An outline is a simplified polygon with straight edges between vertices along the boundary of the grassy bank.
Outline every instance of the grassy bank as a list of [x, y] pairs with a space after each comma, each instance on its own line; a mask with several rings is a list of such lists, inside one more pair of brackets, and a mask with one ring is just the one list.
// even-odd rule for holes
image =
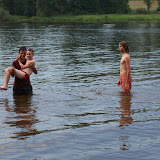
[[151, 8], [150, 9], [150, 14], [147, 14], [148, 12], [145, 14], [137, 14], [137, 9], [147, 9], [147, 7], [143, 0], [130, 0], [129, 3], [131, 10], [130, 14], [120, 15], [113, 14], [101, 15], [76, 15], [78, 16], [66, 15], [56, 16], [48, 18], [46, 17], [32, 17], [30, 18], [22, 16], [13, 16], [9, 15], [9, 13], [2, 8], [0, 6], [0, 22], [5, 22], [28, 23], [102, 23], [119, 22], [138, 21], [144, 21], [142, 22], [153, 21], [160, 21], [160, 14], [157, 14], [156, 11], [158, 6], [157, 1], [154, 1]]
[[144, 0], [130, 0], [129, 3], [129, 5], [131, 9], [130, 14], [120, 15], [113, 14], [101, 15], [80, 15], [76, 16], [66, 15], [56, 16], [48, 18], [46, 17], [31, 17], [31, 18], [19, 16], [12, 16], [6, 11], [2, 8], [0, 6], [0, 22], [9, 22], [24, 23], [22, 22], [29, 23], [100, 23], [119, 22], [138, 21], [145, 21], [143, 22], [150, 21], [160, 21], [160, 14], [156, 14], [158, 5], [157, 1], [154, 1], [151, 8], [150, 9], [150, 14], [146, 14], [149, 12], [144, 13], [143, 14], [144, 10], [141, 11], [141, 13], [136, 11], [138, 10], [136, 9], [147, 9], [147, 5], [144, 2]]
[[120, 15], [110, 14], [108, 15], [88, 15], [70, 16], [56, 16], [48, 18], [46, 17], [33, 17], [29, 18], [25, 17], [14, 17], [15, 21], [15, 22], [22, 23], [24, 22], [29, 23], [103, 23], [116, 22], [120, 22], [137, 21], [141, 21], [145, 22], [150, 21], [160, 21], [160, 14], [156, 14], [138, 15], [128, 15], [130, 14]]

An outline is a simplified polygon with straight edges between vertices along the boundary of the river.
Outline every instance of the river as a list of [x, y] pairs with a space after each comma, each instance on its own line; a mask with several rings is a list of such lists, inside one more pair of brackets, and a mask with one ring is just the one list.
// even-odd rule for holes
[[[101, 160], [112, 159], [117, 160], [121, 159], [128, 160], [132, 160], [139, 159], [144, 160], [151, 159], [158, 160], [160, 156], [159, 148], [160, 142], [159, 128], [160, 114], [160, 23], [142, 23], [130, 22], [128, 23], [94, 24], [3, 24], [0, 25], [0, 84], [2, 85], [4, 81], [4, 73], [5, 69], [11, 66], [17, 55], [19, 47], [24, 45], [35, 50], [34, 58], [36, 62], [36, 67], [38, 71], [38, 75], [32, 74], [30, 77], [34, 92], [33, 96], [13, 96], [12, 88], [14, 80], [11, 76], [8, 91], [0, 91], [0, 159], [11, 160], [21, 160], [23, 159], [30, 160]], [[130, 50], [131, 61], [132, 89], [130, 95], [121, 94], [121, 88], [116, 86], [119, 76], [119, 71], [121, 54], [118, 50], [118, 43], [123, 40], [128, 41]]]

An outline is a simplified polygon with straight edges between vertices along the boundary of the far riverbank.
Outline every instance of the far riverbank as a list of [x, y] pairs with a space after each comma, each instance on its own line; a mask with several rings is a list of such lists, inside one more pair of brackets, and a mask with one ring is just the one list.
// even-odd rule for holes
[[137, 21], [142, 21], [146, 22], [151, 21], [160, 21], [160, 14], [145, 14], [147, 15], [138, 14], [140, 15], [136, 14], [133, 15], [129, 14], [120, 15], [114, 14], [109, 14], [107, 15], [81, 15], [73, 16], [65, 15], [67, 16], [62, 15], [62, 16], [46, 17], [29, 17], [31, 18], [25, 17], [15, 16], [14, 19], [15, 22], [20, 23], [103, 23], [116, 22], [120, 22]]

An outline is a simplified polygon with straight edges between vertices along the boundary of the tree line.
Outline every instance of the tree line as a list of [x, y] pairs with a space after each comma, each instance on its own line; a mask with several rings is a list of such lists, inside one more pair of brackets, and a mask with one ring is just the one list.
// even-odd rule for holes
[[[80, 14], [124, 14], [128, 13], [130, 9], [128, 4], [130, 0], [0, 0], [0, 6], [7, 10], [11, 15], [28, 16], [32, 17], [33, 16], [39, 16], [50, 17], [59, 14], [71, 14], [75, 15]], [[153, 0], [144, 0], [149, 10], [153, 2]], [[156, 0], [159, 2], [159, 6], [160, 4], [160, 0]]]
[[129, 9], [128, 2], [128, 0], [0, 0], [0, 4], [4, 9], [8, 10], [11, 15], [30, 16], [44, 16], [49, 17], [58, 14], [100, 14], [119, 13], [128, 13]]

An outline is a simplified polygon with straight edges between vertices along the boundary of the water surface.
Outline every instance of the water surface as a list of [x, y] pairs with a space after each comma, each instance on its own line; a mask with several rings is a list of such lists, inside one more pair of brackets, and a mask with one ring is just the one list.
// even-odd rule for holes
[[[24, 45], [35, 50], [36, 67], [38, 70], [38, 75], [32, 74], [30, 78], [33, 86], [34, 96], [13, 96], [12, 92], [13, 78], [10, 79], [8, 91], [0, 91], [0, 130], [0, 155], [1, 159], [30, 160], [79, 160], [83, 159], [88, 160], [117, 159], [151, 159], [158, 160], [160, 155], [159, 151], [160, 139], [159, 133], [160, 109], [160, 98], [159, 94], [160, 86], [160, 25], [156, 23], [139, 23], [91, 24], [55, 24], [51, 25], [47, 24], [25, 24], [0, 25], [0, 83], [3, 84], [4, 74], [4, 70], [11, 66], [17, 55], [19, 47]], [[132, 76], [133, 81], [131, 95], [125, 95], [121, 93], [121, 88], [116, 86], [119, 76], [119, 69], [121, 54], [117, 51], [118, 43], [123, 40], [128, 41], [130, 48]]]

